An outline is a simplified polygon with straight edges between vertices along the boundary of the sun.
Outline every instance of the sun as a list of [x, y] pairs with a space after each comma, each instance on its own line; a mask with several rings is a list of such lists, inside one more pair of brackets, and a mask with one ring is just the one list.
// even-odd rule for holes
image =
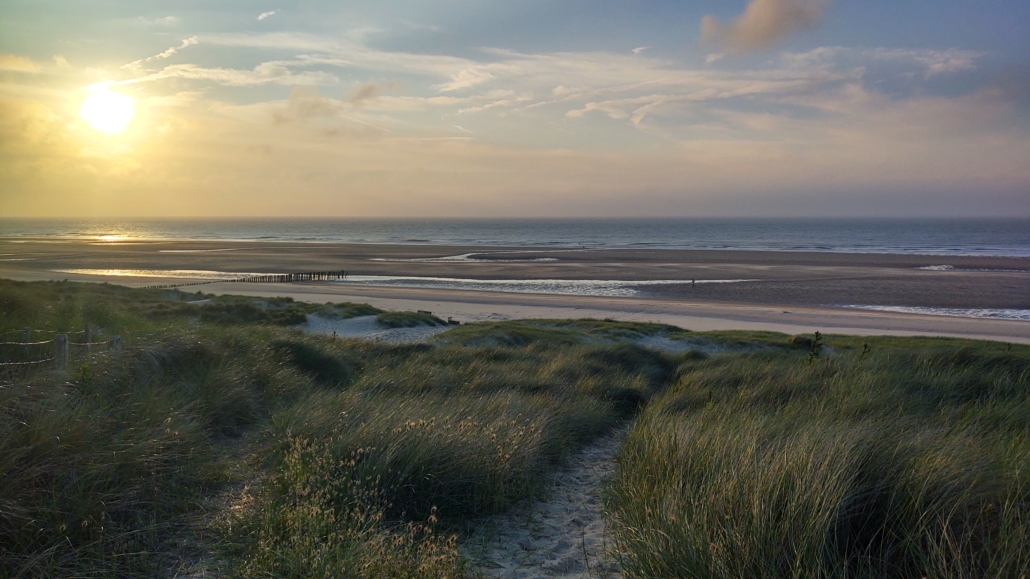
[[94, 129], [110, 134], [122, 133], [135, 116], [135, 100], [129, 97], [104, 88], [96, 91], [86, 98], [80, 109], [80, 117], [88, 123]]

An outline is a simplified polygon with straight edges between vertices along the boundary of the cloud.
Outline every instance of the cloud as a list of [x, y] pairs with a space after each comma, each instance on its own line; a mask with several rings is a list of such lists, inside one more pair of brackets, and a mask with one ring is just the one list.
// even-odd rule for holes
[[434, 85], [434, 87], [442, 92], [450, 92], [473, 87], [490, 81], [496, 78], [494, 74], [481, 68], [469, 68], [459, 71], [451, 77], [450, 81], [442, 84]]
[[358, 105], [363, 101], [378, 98], [382, 93], [382, 89], [376, 84], [370, 83], [361, 86], [352, 93], [350, 97], [351, 103]]
[[316, 71], [295, 73], [288, 67], [297, 63], [293, 61], [269, 61], [258, 65], [252, 70], [201, 67], [193, 64], [172, 65], [141, 77], [118, 81], [102, 81], [89, 86], [87, 90], [110, 86], [128, 85], [177, 78], [214, 82], [226, 86], [253, 86], [269, 84], [276, 84], [290, 86], [315, 86], [339, 83], [339, 79], [332, 74]]
[[409, 21], [403, 21], [403, 25], [407, 28], [413, 30], [435, 32], [440, 32], [444, 29], [441, 26]]
[[287, 100], [285, 108], [273, 112], [273, 124], [283, 124], [293, 120], [317, 117], [329, 117], [339, 115], [343, 109], [343, 104], [337, 100], [322, 96], [315, 87], [307, 86], [301, 86], [294, 89]]
[[192, 45], [196, 45], [199, 42], [196, 36], [194, 36], [183, 40], [181, 45], [177, 47], [172, 47], [154, 56], [145, 60], [162, 59], [170, 57], [180, 50]]
[[822, 47], [800, 53], [784, 53], [779, 58], [790, 68], [814, 70], [819, 69], [827, 70], [843, 66], [864, 67], [873, 62], [889, 62], [921, 69], [921, 77], [928, 78], [935, 75], [956, 73], [976, 69], [975, 61], [987, 55], [983, 52], [958, 49], [903, 49], [881, 48], [856, 48], [836, 46]]
[[164, 17], [159, 17], [150, 19], [142, 17], [139, 17], [139, 21], [143, 24], [147, 26], [170, 27], [177, 26], [180, 22], [180, 18], [173, 16], [166, 16]]
[[39, 65], [29, 58], [11, 54], [0, 54], [0, 70], [6, 71], [36, 73], [40, 70]]
[[733, 52], [747, 52], [770, 47], [776, 45], [792, 33], [814, 27], [830, 0], [751, 0], [743, 14], [728, 24], [723, 24], [715, 16], [707, 15], [701, 19], [701, 39], [703, 43]]
[[401, 87], [401, 83], [396, 81], [392, 81], [385, 83], [369, 83], [361, 85], [351, 93], [349, 99], [352, 104], [356, 106], [362, 106], [365, 102], [375, 100], [382, 96], [388, 91], [394, 91]]
[[463, 108], [459, 109], [456, 114], [460, 115], [470, 113], [480, 112], [496, 108], [500, 108], [513, 107], [522, 103], [532, 102], [534, 99], [531, 94], [525, 94], [513, 97], [513, 91], [496, 91], [488, 96], [488, 100], [485, 104]]
[[278, 10], [273, 10], [271, 11], [263, 12], [257, 16], [257, 20], [261, 21], [266, 19], [278, 13], [280, 11]]
[[633, 49], [631, 54], [637, 55], [653, 47], [649, 46], [642, 46]]
[[70, 68], [70, 65], [66, 59], [63, 55], [53, 55], [53, 59], [56, 65], [60, 68]]
[[133, 69], [140, 68], [142, 64], [155, 60], [166, 59], [172, 56], [183, 49], [193, 45], [197, 45], [199, 42], [197, 35], [183, 40], [182, 43], [176, 47], [171, 47], [164, 51], [156, 55], [135, 61], [127, 64], [122, 67], [124, 69]]

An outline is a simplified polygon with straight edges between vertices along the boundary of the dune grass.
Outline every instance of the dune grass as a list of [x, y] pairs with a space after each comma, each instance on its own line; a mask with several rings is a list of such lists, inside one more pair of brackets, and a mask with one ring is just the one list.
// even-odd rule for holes
[[[288, 328], [279, 314], [368, 315], [370, 310], [354, 304], [327, 305], [66, 283], [17, 284], [0, 279], [0, 331], [34, 328], [58, 331], [93, 323], [125, 339], [123, 351], [76, 354], [66, 371], [46, 367], [0, 377], [0, 577], [156, 577], [207, 570], [228, 577], [474, 577], [457, 550], [456, 535], [483, 516], [507, 511], [538, 495], [551, 472], [582, 445], [626, 420], [635, 419], [605, 501], [628, 577], [1022, 577], [1029, 567], [1030, 348], [1000, 344], [937, 339], [824, 337], [824, 347], [772, 333], [692, 333], [669, 326], [594, 320], [543, 320], [461, 325], [420, 344], [400, 346], [306, 335]], [[638, 345], [656, 337], [717, 346], [718, 354], [657, 352]]]
[[470, 346], [510, 346], [515, 347], [546, 344], [554, 346], [632, 340], [654, 336], [662, 336], [674, 339], [682, 339], [695, 334], [674, 326], [642, 322], [618, 322], [611, 320], [580, 319], [576, 320], [558, 320], [539, 319], [478, 323], [453, 329], [437, 339], [446, 343]]
[[635, 425], [618, 459], [618, 473], [607, 499], [629, 577], [1026, 577], [1030, 562], [1030, 348], [999, 344], [920, 339], [826, 338], [832, 353], [813, 359], [807, 349], [717, 357], [681, 364], [676, 384], [649, 405]]
[[448, 323], [429, 313], [419, 312], [382, 312], [377, 315], [376, 322], [381, 326], [388, 328], [407, 328], [423, 326], [444, 326]]
[[[10, 284], [0, 281], [0, 299], [19, 307], [4, 310], [6, 328], [22, 325], [62, 328], [95, 320], [94, 312], [106, 310], [105, 331], [126, 336], [123, 352], [75, 356], [67, 370], [43, 369], [9, 377], [0, 387], [0, 576], [159, 576], [196, 562], [229, 576], [248, 577], [460, 577], [470, 573], [456, 551], [454, 535], [470, 519], [502, 511], [538, 493], [547, 474], [577, 447], [631, 415], [670, 379], [677, 360], [632, 345], [580, 344], [518, 348], [432, 344], [393, 346], [304, 335], [250, 315], [215, 321], [197, 314], [202, 305], [183, 303], [209, 297], [73, 284]], [[258, 309], [291, 308], [291, 304], [259, 304], [240, 300]]]

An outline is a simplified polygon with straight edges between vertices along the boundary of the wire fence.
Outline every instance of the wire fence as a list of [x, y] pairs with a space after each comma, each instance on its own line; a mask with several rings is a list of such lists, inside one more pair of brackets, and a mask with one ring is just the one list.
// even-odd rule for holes
[[8, 362], [0, 363], [0, 367], [19, 366], [25, 366], [41, 364], [56, 361], [56, 357], [46, 358], [46, 359], [30, 361], [22, 362]]
[[86, 330], [72, 331], [49, 330], [39, 329], [32, 329], [27, 328], [19, 330], [12, 330], [0, 332], [0, 335], [23, 334], [26, 332], [47, 334], [54, 335], [61, 334], [74, 335], [85, 334]]
[[54, 343], [54, 340], [46, 340], [48, 341], [30, 342], [0, 342], [0, 346], [27, 346], [42, 345], [47, 344]]
[[[114, 336], [110, 340], [102, 341], [95, 340], [101, 333], [100, 328], [88, 323], [83, 331], [34, 330], [27, 328], [0, 332], [0, 337], [18, 333], [23, 337], [22, 341], [0, 341], [0, 372], [34, 367], [53, 362], [59, 369], [67, 366], [70, 347], [90, 353], [105, 346], [112, 351], [121, 350], [121, 336]], [[53, 334], [53, 339], [30, 341], [33, 333]], [[83, 335], [85, 339], [80, 342], [72, 342], [68, 337]]]

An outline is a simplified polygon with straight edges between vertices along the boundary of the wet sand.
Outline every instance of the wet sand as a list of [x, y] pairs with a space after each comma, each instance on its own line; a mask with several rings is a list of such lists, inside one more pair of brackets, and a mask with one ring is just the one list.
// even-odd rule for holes
[[[364, 287], [325, 283], [285, 284], [212, 284], [195, 287], [203, 292], [290, 296], [311, 301], [358, 301], [392, 309], [426, 309], [464, 321], [526, 317], [601, 317], [661, 321], [692, 329], [764, 329], [793, 333], [816, 330], [839, 333], [961, 336], [1030, 341], [1030, 322], [957, 318], [852, 310], [833, 306], [856, 305], [1030, 309], [1030, 258], [680, 250], [568, 250], [439, 246], [228, 242], [169, 242], [101, 243], [0, 239], [0, 277], [25, 280], [54, 279], [109, 282], [132, 286], [184, 282], [156, 274], [147, 278], [61, 273], [62, 269], [207, 270], [225, 272], [268, 273], [344, 270], [353, 275], [415, 276], [484, 279], [529, 279], [684, 280], [682, 284], [645, 287], [633, 298], [565, 296], [404, 288]], [[690, 284], [690, 280], [749, 279], [748, 283]]]

